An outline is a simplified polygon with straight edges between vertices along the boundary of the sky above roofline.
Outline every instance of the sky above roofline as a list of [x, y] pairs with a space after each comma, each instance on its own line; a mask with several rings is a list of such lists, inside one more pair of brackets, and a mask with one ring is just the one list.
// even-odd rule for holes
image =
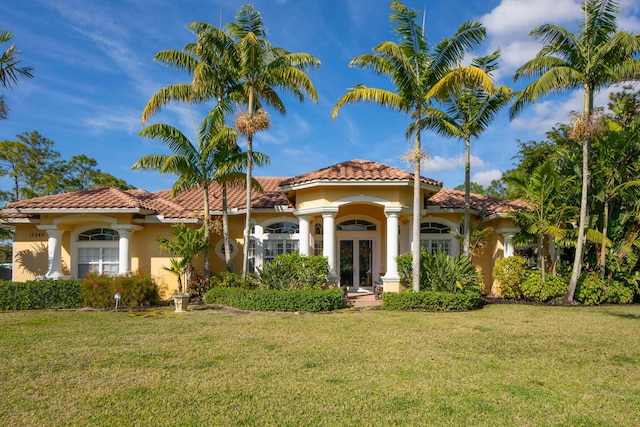
[[[154, 62], [151, 56], [163, 49], [180, 49], [194, 37], [185, 27], [196, 20], [216, 24], [230, 22], [243, 2], [234, 1], [194, 0], [184, 2], [150, 0], [124, 1], [75, 0], [47, 1], [34, 0], [26, 2], [3, 2], [0, 6], [0, 28], [13, 31], [23, 64], [34, 67], [34, 79], [23, 80], [11, 91], [2, 92], [11, 110], [8, 119], [0, 122], [0, 139], [14, 139], [16, 134], [36, 130], [53, 141], [65, 160], [80, 153], [97, 159], [100, 169], [122, 179], [139, 188], [154, 191], [171, 187], [176, 178], [151, 172], [129, 171], [132, 164], [143, 155], [168, 152], [160, 142], [139, 138], [141, 112], [149, 98], [160, 88], [173, 83], [190, 81], [187, 75]], [[358, 83], [374, 87], [391, 88], [387, 79], [377, 77], [367, 70], [350, 69], [347, 64], [356, 56], [370, 51], [375, 44], [394, 38], [389, 20], [389, 0], [325, 0], [319, 1], [265, 0], [252, 2], [262, 14], [272, 45], [310, 53], [321, 59], [323, 69], [310, 74], [320, 97], [317, 104], [307, 101], [302, 104], [284, 94], [287, 115], [281, 116], [271, 111], [272, 127], [255, 137], [255, 149], [271, 156], [271, 165], [256, 169], [256, 175], [292, 177], [351, 159], [367, 159], [403, 169], [409, 168], [401, 158], [412, 145], [403, 138], [409, 119], [401, 114], [370, 105], [344, 106], [335, 120], [330, 119], [331, 108], [346, 89]], [[498, 82], [519, 89], [524, 83], [513, 84], [513, 70], [536, 54], [540, 46], [527, 38], [529, 31], [543, 23], [556, 23], [574, 30], [581, 16], [579, 0], [522, 0], [452, 1], [436, 0], [426, 4], [426, 35], [431, 44], [451, 35], [465, 19], [481, 20], [489, 32], [479, 56], [500, 47], [504, 54]], [[510, 122], [504, 110], [486, 133], [472, 143], [472, 180], [485, 185], [512, 167], [518, 141], [541, 140], [554, 124], [568, 121], [571, 110], [581, 110], [582, 93], [578, 91], [548, 98], [526, 109], [518, 118]], [[439, 137], [427, 132], [422, 139], [431, 158], [424, 166], [422, 175], [441, 182], [449, 189], [464, 182], [463, 142]], [[192, 137], [194, 125], [206, 113], [206, 106], [169, 105], [150, 121], [170, 123]], [[632, 0], [622, 0], [623, 13], [618, 19], [620, 29], [637, 32], [640, 27], [640, 2]], [[605, 105], [609, 90], [597, 95], [596, 105]], [[406, 5], [422, 11], [425, 3], [407, 0]], [[7, 190], [8, 185], [0, 180], [0, 189]]]

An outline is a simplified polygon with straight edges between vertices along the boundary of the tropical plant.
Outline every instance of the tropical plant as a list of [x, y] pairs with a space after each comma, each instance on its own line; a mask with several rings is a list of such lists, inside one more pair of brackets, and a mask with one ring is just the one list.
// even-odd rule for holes
[[[536, 239], [540, 256], [541, 270], [541, 280], [545, 281], [547, 272], [546, 261], [550, 244], [555, 244], [566, 236], [576, 213], [574, 207], [566, 204], [567, 188], [571, 188], [571, 183], [575, 177], [571, 176], [566, 177], [558, 175], [552, 161], [548, 161], [535, 168], [531, 176], [526, 176], [520, 172], [505, 177], [515, 195], [526, 202], [526, 208], [512, 213], [517, 223], [526, 234], [532, 236]], [[556, 269], [552, 265], [552, 272]]]
[[[15, 44], [11, 44], [0, 54], [0, 85], [6, 89], [10, 89], [18, 83], [18, 77], [32, 78], [33, 67], [20, 67], [20, 62], [16, 57], [21, 51], [16, 48]], [[0, 30], [0, 45], [10, 42], [14, 37], [12, 31]], [[9, 110], [4, 100], [4, 96], [0, 94], [0, 120], [6, 119]]]
[[179, 258], [178, 260], [172, 259], [169, 267], [165, 266], [164, 269], [174, 274], [178, 274], [184, 276], [184, 288], [180, 279], [178, 281], [178, 292], [181, 293], [187, 289], [193, 269], [192, 261], [195, 256], [206, 251], [209, 247], [205, 242], [204, 235], [205, 229], [202, 227], [195, 229], [189, 228], [185, 223], [177, 223], [172, 226], [170, 237], [160, 236], [156, 239], [161, 249]]
[[[512, 93], [508, 87], [502, 86], [488, 90], [472, 81], [461, 80], [457, 85], [452, 87], [442, 100], [444, 104], [443, 109], [430, 107], [426, 109], [424, 118], [416, 125], [421, 128], [434, 130], [439, 134], [450, 137], [462, 139], [465, 143], [465, 203], [463, 249], [467, 256], [471, 256], [471, 209], [470, 196], [471, 190], [470, 165], [471, 139], [478, 136], [486, 130], [495, 116], [511, 99]], [[497, 69], [500, 51], [498, 50], [490, 55], [473, 59], [471, 65], [487, 74], [483, 80], [490, 80], [492, 72]]]
[[[406, 7], [398, 1], [392, 1], [390, 18], [400, 42], [384, 41], [373, 48], [373, 53], [360, 55], [350, 62], [349, 67], [367, 68], [380, 75], [388, 75], [396, 90], [372, 88], [359, 84], [349, 90], [337, 101], [332, 111], [332, 118], [336, 117], [341, 107], [347, 104], [354, 104], [362, 102], [373, 102], [386, 108], [406, 113], [415, 124], [407, 128], [407, 138], [414, 137], [413, 151], [409, 156], [413, 164], [414, 175], [413, 210], [413, 242], [419, 242], [420, 233], [421, 189], [421, 162], [424, 156], [421, 145], [421, 123], [437, 92], [447, 93], [449, 87], [466, 80], [481, 81], [480, 70], [467, 67], [444, 84], [438, 84], [462, 61], [465, 51], [479, 45], [485, 36], [486, 29], [478, 22], [465, 22], [450, 39], [444, 39], [431, 51], [427, 45], [424, 29], [416, 21], [419, 13]], [[413, 276], [412, 287], [417, 291], [420, 287], [420, 249], [418, 244], [414, 244], [412, 255]], [[484, 81], [485, 85], [491, 86], [491, 82]]]
[[210, 185], [215, 182], [217, 167], [215, 155], [215, 149], [218, 144], [234, 144], [237, 136], [234, 129], [215, 122], [216, 118], [210, 115], [202, 123], [198, 130], [197, 141], [194, 145], [184, 134], [174, 127], [166, 124], [152, 124], [141, 130], [140, 135], [152, 139], [159, 139], [172, 151], [172, 155], [154, 154], [145, 156], [137, 160], [132, 166], [131, 170], [142, 169], [152, 169], [164, 173], [178, 174], [178, 178], [171, 189], [174, 195], [188, 189], [201, 187], [203, 192], [203, 242], [205, 246], [204, 273], [205, 281], [210, 277], [210, 259], [209, 255], [211, 227], [210, 202]]
[[512, 118], [522, 111], [524, 107], [547, 95], [577, 88], [584, 88], [584, 104], [582, 116], [578, 122], [585, 131], [576, 134], [582, 142], [582, 179], [580, 212], [577, 241], [572, 273], [566, 298], [569, 303], [573, 301], [576, 285], [581, 272], [587, 213], [589, 185], [589, 159], [590, 147], [593, 134], [592, 113], [594, 109], [594, 95], [596, 91], [611, 84], [631, 80], [638, 80], [640, 75], [640, 36], [623, 31], [617, 31], [616, 15], [620, 10], [617, 2], [613, 0], [584, 0], [583, 6], [584, 20], [575, 34], [560, 26], [546, 23], [530, 32], [530, 37], [543, 41], [543, 46], [536, 56], [521, 66], [514, 74], [514, 80], [525, 78], [535, 79], [518, 93], [510, 111]]
[[[249, 240], [251, 225], [251, 209], [253, 150], [253, 134], [269, 127], [269, 120], [265, 112], [261, 108], [262, 103], [273, 107], [279, 112], [284, 114], [286, 110], [282, 101], [276, 92], [277, 88], [292, 94], [302, 102], [306, 93], [313, 101], [317, 101], [317, 94], [314, 86], [306, 72], [320, 67], [320, 60], [307, 53], [292, 53], [282, 48], [271, 46], [267, 38], [261, 14], [250, 5], [246, 4], [241, 7], [235, 16], [235, 20], [226, 26], [232, 41], [225, 46], [227, 62], [225, 66], [229, 67], [235, 79], [235, 83], [231, 89], [232, 93], [243, 94], [242, 100], [247, 106], [246, 113], [239, 116], [236, 123], [239, 131], [247, 137], [246, 188], [246, 211], [243, 252], [243, 276], [246, 276], [248, 268]], [[213, 34], [214, 39], [221, 34], [217, 32]]]

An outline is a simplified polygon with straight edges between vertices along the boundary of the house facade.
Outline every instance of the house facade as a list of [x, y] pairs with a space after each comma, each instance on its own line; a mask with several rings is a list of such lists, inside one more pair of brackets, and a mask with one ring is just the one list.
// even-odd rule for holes
[[[396, 292], [402, 289], [395, 259], [400, 254], [411, 251], [412, 244], [412, 225], [413, 175], [406, 171], [366, 160], [352, 160], [294, 177], [257, 177], [264, 191], [252, 195], [252, 224], [249, 247], [251, 269], [259, 268], [278, 254], [296, 252], [305, 255], [324, 255], [328, 260], [332, 275], [351, 290], [366, 289], [382, 283], [386, 292]], [[199, 227], [202, 214], [202, 189], [193, 189], [173, 197], [170, 190], [154, 192], [101, 188], [49, 196], [11, 203], [3, 211], [6, 220], [15, 227], [13, 281], [25, 281], [40, 277], [83, 277], [91, 271], [113, 275], [134, 272], [150, 274], [160, 286], [162, 296], [168, 298], [177, 287], [175, 276], [165, 270], [172, 256], [159, 250], [157, 236], [169, 236], [172, 224], [180, 222]], [[442, 183], [421, 177], [420, 244], [429, 250], [442, 250], [456, 256], [462, 249], [452, 232], [462, 232], [465, 193], [442, 188]], [[472, 194], [472, 219], [476, 225], [493, 230], [481, 252], [474, 254], [473, 262], [483, 276], [486, 293], [491, 292], [493, 284], [492, 270], [496, 260], [514, 253], [510, 238], [518, 231], [508, 213], [520, 207], [516, 203]], [[244, 188], [228, 189], [229, 227], [234, 271], [241, 272], [246, 199]], [[225, 271], [222, 235], [212, 235], [211, 262], [212, 272]], [[212, 216], [221, 217], [220, 187], [212, 186]]]

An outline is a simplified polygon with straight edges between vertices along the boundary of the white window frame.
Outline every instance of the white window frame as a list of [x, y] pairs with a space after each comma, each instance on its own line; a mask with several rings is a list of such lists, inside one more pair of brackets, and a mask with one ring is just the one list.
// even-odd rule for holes
[[[117, 275], [119, 270], [119, 239], [115, 240], [79, 240], [80, 235], [93, 229], [113, 229], [111, 226], [102, 224], [98, 225], [90, 224], [86, 224], [81, 228], [75, 230], [72, 237], [74, 244], [74, 252], [75, 256], [72, 263], [72, 276], [80, 279], [80, 264], [87, 265], [98, 265], [97, 274], [104, 274]], [[101, 251], [97, 262], [80, 263], [80, 253], [81, 249], [96, 249]], [[115, 250], [117, 262], [109, 261], [104, 261], [104, 249]], [[105, 265], [115, 266], [115, 273], [105, 272]], [[118, 230], [114, 230], [119, 235]]]
[[[431, 252], [433, 245], [440, 246], [440, 243], [450, 246], [447, 252], [450, 256], [457, 256], [460, 250], [458, 241], [451, 233], [448, 232], [444, 233], [420, 233], [420, 245]], [[459, 230], [460, 224], [437, 217], [426, 217], [421, 219], [420, 226], [421, 227], [423, 223], [435, 223], [443, 225], [449, 228], [449, 230]]]
[[[281, 253], [299, 253], [300, 236], [299, 231], [299, 220], [295, 217], [279, 217], [270, 219], [255, 225], [252, 229], [253, 231], [250, 237], [250, 246], [249, 250], [250, 254], [250, 259], [249, 263], [251, 267], [253, 259], [253, 269], [260, 268], [270, 259]], [[298, 227], [298, 233], [267, 233], [266, 230], [269, 226], [281, 222], [295, 223]], [[283, 243], [284, 252], [277, 252], [274, 256], [267, 258], [266, 254], [267, 242]], [[295, 250], [287, 251], [287, 244], [295, 246]]]

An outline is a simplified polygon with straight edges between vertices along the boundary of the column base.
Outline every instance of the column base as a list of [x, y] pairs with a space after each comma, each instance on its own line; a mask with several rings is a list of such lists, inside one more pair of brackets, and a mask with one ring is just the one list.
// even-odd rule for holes
[[392, 292], [397, 293], [401, 292], [407, 288], [401, 284], [400, 277], [382, 277], [381, 279], [383, 283], [384, 292]]

